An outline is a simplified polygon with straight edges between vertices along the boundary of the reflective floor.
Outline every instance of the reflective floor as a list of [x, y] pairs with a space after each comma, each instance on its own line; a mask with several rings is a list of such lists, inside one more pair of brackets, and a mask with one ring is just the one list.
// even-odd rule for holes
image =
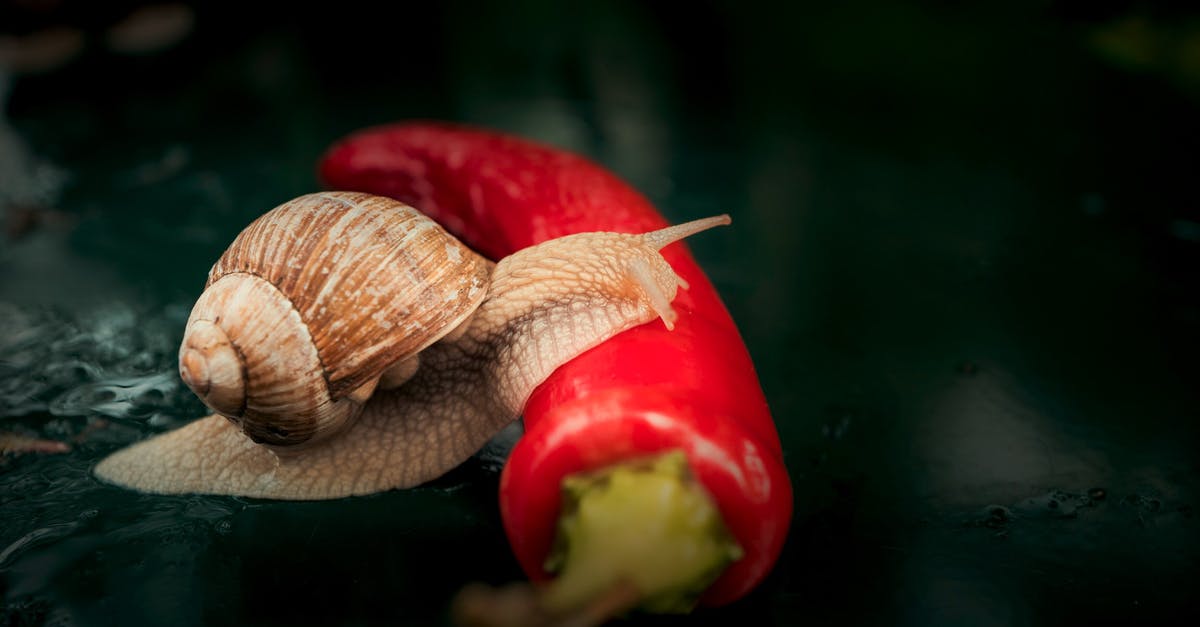
[[1189, 624], [1200, 615], [1194, 592], [1200, 561], [1196, 514], [1200, 447], [1200, 209], [1196, 188], [1200, 133], [1200, 12], [1015, 2], [966, 10], [868, 1], [779, 12], [744, 3], [704, 4], [683, 15], [657, 4], [526, 2], [485, 9], [423, 7], [384, 17], [354, 5], [273, 15], [182, 7], [191, 18], [169, 43], [135, 53], [112, 32], [119, 15], [65, 12], [20, 23], [30, 32], [55, 19], [84, 33], [78, 50], [51, 70], [9, 65], [0, 78], [5, 113], [0, 125], [0, 429], [7, 447], [48, 439], [47, 451], [0, 458], [0, 624], [446, 624], [450, 596], [467, 581], [505, 582], [521, 577], [501, 530], [495, 499], [500, 458], [490, 450], [429, 487], [325, 503], [277, 503], [226, 498], [141, 496], [98, 484], [88, 471], [102, 456], [131, 441], [183, 424], [203, 411], [174, 375], [175, 352], [187, 314], [213, 261], [245, 223], [284, 200], [316, 189], [315, 162], [328, 144], [356, 128], [406, 118], [452, 119], [511, 131], [587, 154], [627, 178], [675, 221], [728, 211], [735, 226], [691, 244], [742, 328], [774, 413], [796, 490], [796, 516], [783, 557], [768, 582], [739, 604], [686, 617], [632, 617], [636, 624]]

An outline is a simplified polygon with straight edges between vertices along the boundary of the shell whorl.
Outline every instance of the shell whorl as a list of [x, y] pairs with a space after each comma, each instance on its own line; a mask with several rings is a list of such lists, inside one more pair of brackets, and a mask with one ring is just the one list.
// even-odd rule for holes
[[388, 367], [413, 355], [451, 331], [474, 311], [486, 294], [491, 265], [416, 210], [394, 200], [359, 193], [333, 192], [297, 197], [260, 217], [240, 234], [213, 267], [205, 291], [193, 309], [180, 354], [180, 371], [185, 381], [211, 408], [235, 421], [254, 440], [280, 447], [314, 442], [337, 432], [356, 416], [365, 397]]
[[209, 320], [194, 320], [188, 327], [188, 334], [179, 354], [179, 366], [182, 379], [207, 405], [222, 414], [240, 415], [245, 407], [245, 377], [243, 360], [219, 325]]

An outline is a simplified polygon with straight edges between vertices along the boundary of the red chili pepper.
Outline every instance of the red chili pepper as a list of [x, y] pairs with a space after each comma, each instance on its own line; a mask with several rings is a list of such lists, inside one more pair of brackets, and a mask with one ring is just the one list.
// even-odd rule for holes
[[[562, 366], [533, 393], [524, 410], [525, 434], [515, 447], [501, 477], [500, 506], [509, 540], [525, 572], [536, 581], [550, 577], [543, 567], [554, 539], [564, 476], [671, 449], [684, 449], [692, 473], [713, 498], [726, 525], [745, 553], [706, 590], [700, 602], [713, 606], [742, 597], [766, 576], [782, 548], [792, 513], [792, 493], [777, 434], [749, 356], [733, 322], [715, 290], [684, 246], [676, 243], [661, 251], [677, 273], [691, 285], [672, 302], [679, 317], [672, 332], [656, 321], [622, 333]], [[584, 231], [644, 232], [666, 226], [666, 221], [642, 195], [604, 169], [577, 155], [499, 133], [435, 123], [412, 123], [368, 129], [337, 143], [322, 159], [319, 173], [330, 187], [388, 195], [418, 207], [485, 255], [497, 258], [548, 239]]]

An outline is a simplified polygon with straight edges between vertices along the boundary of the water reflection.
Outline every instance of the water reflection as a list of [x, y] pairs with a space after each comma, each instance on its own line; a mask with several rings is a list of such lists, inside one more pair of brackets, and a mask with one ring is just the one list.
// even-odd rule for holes
[[[974, 566], [968, 564], [938, 563], [925, 559], [909, 561], [900, 576], [904, 583], [899, 591], [906, 609], [903, 624], [912, 625], [971, 625], [983, 627], [1029, 624], [1030, 609], [1023, 599], [1017, 584], [995, 577], [994, 564]], [[1015, 580], [1019, 580], [1021, 572], [1013, 570], [1008, 573]]]
[[[1084, 477], [1105, 476], [1111, 471], [1105, 453], [1090, 442], [1076, 440], [1065, 428], [1061, 417], [1047, 416], [1044, 408], [1029, 400], [1027, 395], [1011, 377], [993, 367], [984, 367], [971, 377], [953, 380], [929, 400], [927, 419], [922, 422], [917, 440], [921, 448], [913, 453], [923, 461], [919, 482], [931, 500], [937, 503], [969, 503], [981, 499], [1008, 500], [1037, 484], [1070, 485]], [[1087, 484], [1076, 488], [1087, 489]]]
[[7, 331], [0, 339], [0, 418], [17, 418], [47, 413], [57, 416], [104, 416], [117, 419], [144, 420], [162, 415], [199, 415], [201, 407], [180, 383], [175, 372], [175, 354], [187, 309], [173, 305], [156, 311], [138, 312], [125, 304], [113, 304], [73, 316], [0, 302], [0, 327]]

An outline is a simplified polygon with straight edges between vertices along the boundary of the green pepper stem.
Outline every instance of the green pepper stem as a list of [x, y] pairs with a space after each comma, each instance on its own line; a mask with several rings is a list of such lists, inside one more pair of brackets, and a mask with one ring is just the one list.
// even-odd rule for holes
[[691, 477], [683, 451], [672, 451], [654, 457], [622, 463], [598, 471], [569, 476], [563, 480], [563, 505], [554, 549], [546, 567], [558, 577], [540, 589], [524, 583], [497, 588], [479, 584], [466, 587], [452, 604], [456, 624], [466, 627], [593, 627], [637, 607], [654, 612], [689, 612], [698, 597], [725, 568], [743, 554], [727, 530], [709, 494]]
[[742, 552], [728, 532], [710, 496], [690, 475], [685, 454], [677, 450], [651, 458], [618, 464], [596, 472], [570, 476], [563, 481], [564, 502], [555, 547], [546, 569], [559, 575], [543, 592], [543, 606], [552, 613], [564, 613], [580, 608], [624, 582], [636, 589], [640, 598], [638, 606], [651, 612], [688, 612], [699, 596], [730, 563], [741, 557]]

